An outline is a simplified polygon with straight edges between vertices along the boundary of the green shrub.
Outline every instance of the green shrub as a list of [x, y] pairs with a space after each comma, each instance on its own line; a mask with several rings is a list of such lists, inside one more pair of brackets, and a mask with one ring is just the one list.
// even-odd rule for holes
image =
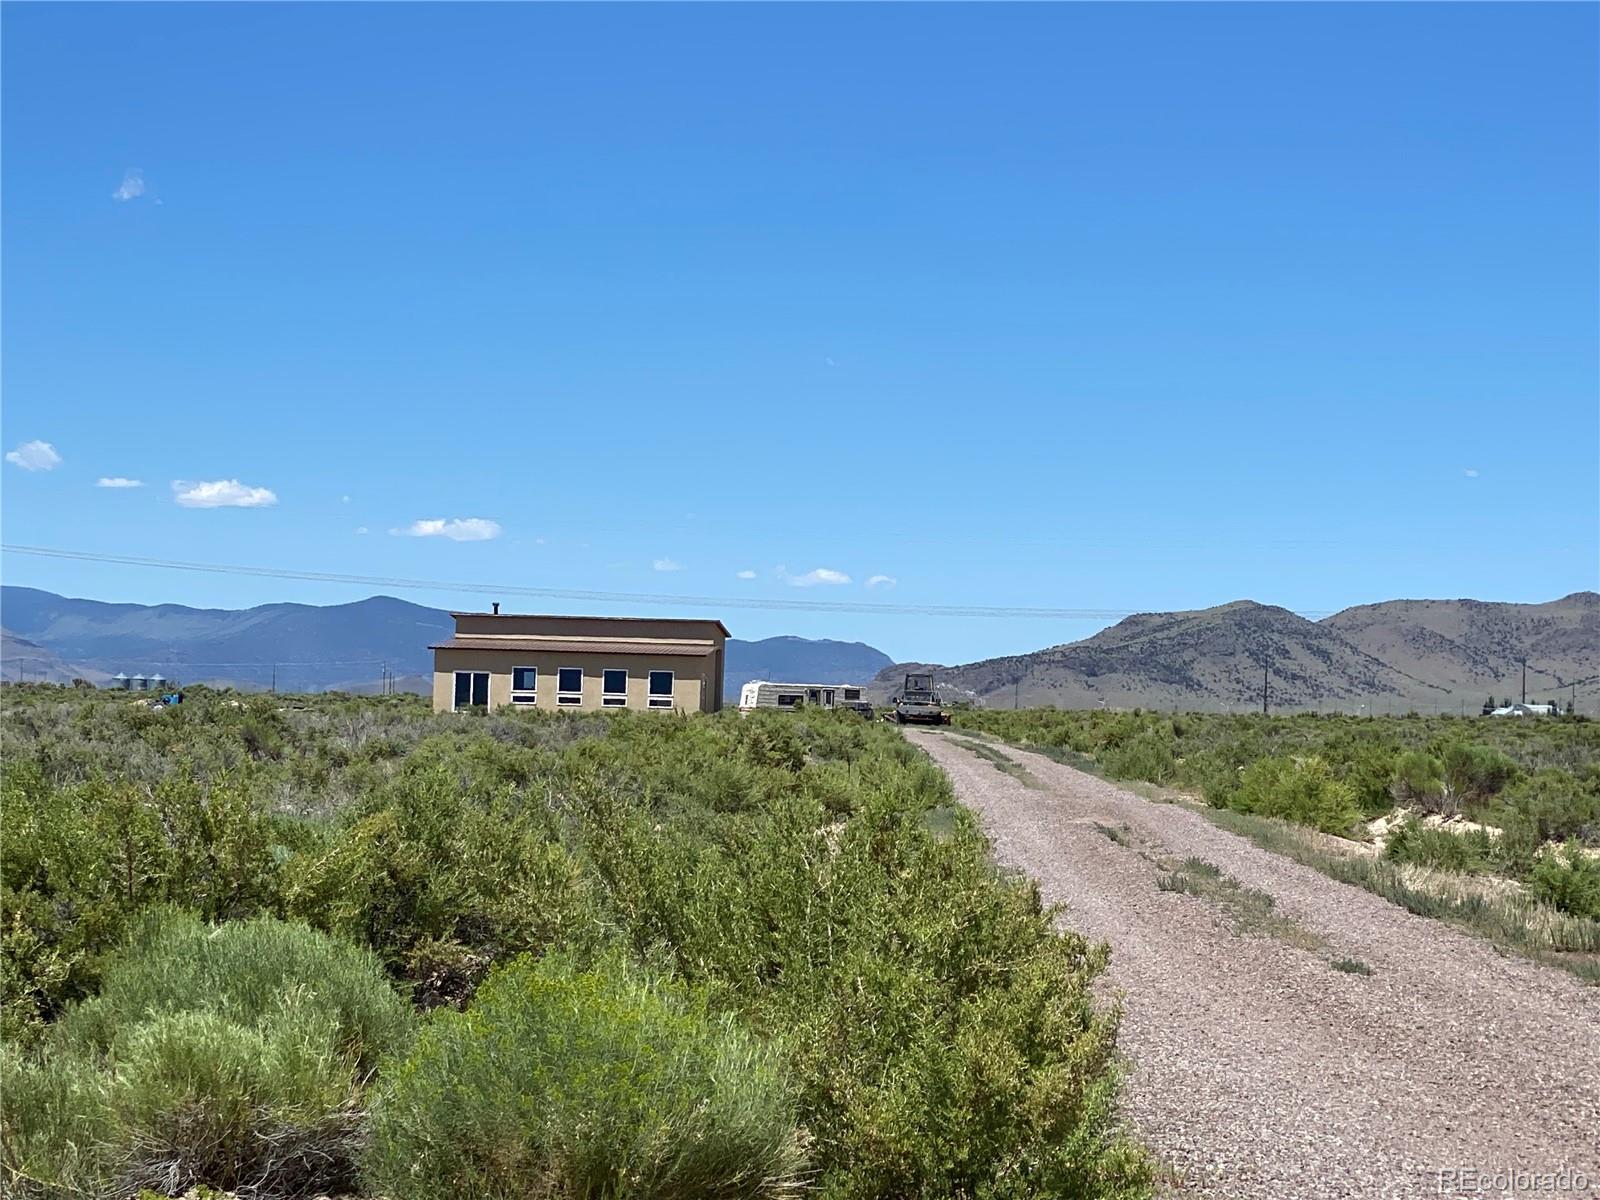
[[30, 1040], [70, 1002], [90, 995], [97, 981], [100, 957], [122, 942], [138, 913], [149, 907], [175, 903], [212, 919], [246, 915], [275, 906], [280, 855], [287, 823], [268, 815], [251, 798], [242, 780], [225, 773], [206, 785], [185, 774], [175, 774], [147, 787], [95, 777], [66, 786], [51, 786], [36, 763], [8, 765], [0, 801], [6, 835], [0, 842], [0, 907], [4, 914], [3, 1036]]
[[1550, 850], [1540, 856], [1533, 866], [1529, 881], [1529, 891], [1536, 899], [1575, 916], [1600, 920], [1600, 863], [1585, 854], [1580, 844], [1571, 841], [1559, 850]]
[[1307, 825], [1327, 833], [1344, 834], [1360, 821], [1361, 813], [1350, 785], [1336, 778], [1324, 760], [1314, 756], [1306, 758], [1264, 758], [1253, 763], [1244, 770], [1229, 806], [1237, 810], [1288, 820]]
[[1161, 785], [1168, 783], [1175, 777], [1176, 765], [1171, 738], [1154, 728], [1139, 733], [1116, 746], [1104, 755], [1102, 764], [1107, 772], [1122, 778], [1140, 779]]
[[378, 1057], [408, 1039], [413, 1021], [409, 1009], [384, 980], [372, 953], [298, 925], [264, 917], [210, 926], [184, 913], [155, 913], [146, 918], [127, 949], [109, 963], [99, 995], [74, 1008], [59, 1025], [62, 1043], [76, 1052], [114, 1056], [120, 1039], [153, 1014], [206, 1011], [243, 1027], [254, 1027], [309, 1004], [332, 1019], [331, 1032], [339, 1053], [352, 1055], [353, 1068], [364, 1076], [374, 1068]]
[[369, 952], [267, 917], [210, 927], [187, 915], [150, 915], [132, 944], [107, 965], [102, 994], [67, 1011], [35, 1058], [7, 1060], [5, 1167], [17, 1185], [48, 1197], [61, 1188], [123, 1194], [149, 1188], [173, 1196], [197, 1184], [232, 1190], [247, 1185], [261, 1197], [300, 1197], [350, 1187], [361, 1133], [362, 1089], [380, 1055], [406, 1046], [413, 1019]]
[[1532, 823], [1541, 841], [1565, 841], [1575, 838], [1593, 845], [1600, 844], [1600, 772], [1577, 774], [1553, 768], [1545, 768], [1517, 779], [1506, 788], [1486, 810], [1485, 820], [1503, 825], [1519, 817]]
[[1407, 751], [1396, 761], [1391, 785], [1392, 797], [1403, 804], [1413, 804], [1429, 812], [1438, 811], [1445, 789], [1443, 764], [1431, 755], [1421, 751]]
[[1496, 860], [1496, 841], [1484, 830], [1457, 831], [1426, 826], [1417, 821], [1408, 819], [1402, 821], [1391, 830], [1384, 851], [1386, 857], [1397, 862], [1410, 863], [1435, 869], [1473, 874], [1486, 873]]
[[107, 1146], [112, 1135], [111, 1116], [105, 1097], [106, 1081], [103, 1074], [68, 1056], [53, 1056], [47, 1063], [7, 1042], [0, 1046], [0, 1195], [26, 1200], [67, 1200], [100, 1194], [108, 1175]]
[[1447, 747], [1440, 757], [1446, 789], [1458, 804], [1482, 800], [1499, 792], [1517, 775], [1517, 764], [1501, 751], [1492, 747], [1457, 743]]
[[[365, 946], [425, 1004], [464, 1004], [488, 969], [522, 952], [559, 953], [578, 970], [619, 954], [695, 989], [780, 1054], [807, 1140], [811, 1189], [830, 1200], [891, 1196], [1143, 1196], [1150, 1165], [1128, 1139], [1118, 1109], [1117, 1012], [1094, 997], [1106, 951], [1059, 927], [1032, 887], [996, 874], [983, 836], [928, 758], [886, 726], [822, 711], [741, 718], [494, 713], [473, 721], [431, 715], [417, 697], [300, 697], [259, 707], [196, 689], [181, 709], [154, 712], [105, 693], [0, 688], [7, 733], [0, 933], [6, 1024], [43, 1043], [57, 1082], [80, 1063], [84, 1082], [50, 1112], [101, 1092], [132, 1034], [77, 1031], [84, 1049], [67, 1054], [61, 1012], [97, 991], [106, 956], [153, 905], [186, 904], [228, 923], [271, 911]], [[184, 1008], [139, 1050], [156, 1066], [204, 1056], [226, 1115], [226, 1082], [286, 1102], [238, 1064], [266, 1048], [219, 1031], [204, 1008]], [[1166, 717], [1059, 714], [1036, 727], [1056, 753], [1091, 754], [1173, 739]], [[1237, 767], [1268, 743], [1246, 721], [1193, 723]], [[279, 1018], [243, 1019], [243, 1006], [227, 1022], [267, 1036]], [[172, 1075], [146, 1064], [143, 1091], [160, 1096]], [[204, 993], [213, 985], [189, 971], [178, 991]]]
[[413, 762], [386, 788], [351, 810], [334, 829], [324, 832], [306, 854], [296, 856], [283, 871], [286, 911], [317, 927], [376, 947], [393, 973], [413, 983], [420, 1003], [463, 1002], [493, 960], [564, 943], [574, 949], [591, 940], [600, 923], [578, 864], [562, 846], [551, 814], [521, 802], [516, 786], [550, 767], [527, 751], [481, 739], [457, 747], [424, 742]]
[[796, 1192], [802, 1161], [793, 1100], [773, 1054], [727, 1018], [712, 1015], [704, 991], [640, 977], [615, 961], [587, 973], [562, 960], [521, 958], [490, 975], [465, 1013], [439, 1009], [407, 1058], [391, 1066], [375, 1108], [367, 1172], [374, 1190], [395, 1200], [451, 1200], [465, 1196], [493, 1200], [527, 1197], [764, 1197]]

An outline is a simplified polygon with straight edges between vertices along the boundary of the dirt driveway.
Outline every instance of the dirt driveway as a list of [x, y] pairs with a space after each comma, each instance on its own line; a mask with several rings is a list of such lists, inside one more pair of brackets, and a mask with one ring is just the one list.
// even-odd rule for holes
[[1111, 981], [1125, 1001], [1122, 1047], [1131, 1060], [1127, 1106], [1142, 1138], [1174, 1171], [1174, 1195], [1281, 1198], [1551, 1194], [1499, 1186], [1513, 1170], [1583, 1173], [1590, 1194], [1600, 1198], [1600, 993], [1558, 970], [1537, 966], [1249, 843], [1180, 806], [1156, 803], [1038, 755], [996, 746], [1028, 775], [1024, 781], [961, 746], [958, 732], [906, 731], [947, 772], [961, 800], [978, 813], [1001, 861], [1038, 879], [1045, 902], [1066, 904], [1065, 924], [1111, 944]]

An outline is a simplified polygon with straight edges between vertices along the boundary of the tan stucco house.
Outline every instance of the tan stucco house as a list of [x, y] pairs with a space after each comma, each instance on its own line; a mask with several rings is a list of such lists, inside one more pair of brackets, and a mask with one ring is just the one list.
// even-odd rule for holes
[[722, 706], [726, 629], [719, 620], [593, 617], [502, 614], [496, 612], [454, 612], [455, 636], [430, 648], [434, 653], [433, 709], [437, 712], [506, 706], [558, 710], [718, 711]]

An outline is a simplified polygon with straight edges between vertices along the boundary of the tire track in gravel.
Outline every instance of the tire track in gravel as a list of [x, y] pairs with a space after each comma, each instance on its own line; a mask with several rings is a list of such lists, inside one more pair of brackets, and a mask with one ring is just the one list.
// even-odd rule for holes
[[[1581, 1171], [1600, 1197], [1600, 993], [1558, 970], [1503, 955], [1493, 946], [1255, 846], [1180, 806], [1155, 803], [1045, 757], [1003, 747], [1031, 778], [1032, 787], [935, 732], [908, 729], [907, 736], [947, 773], [961, 801], [977, 812], [1001, 862], [1035, 877], [1046, 902], [1067, 905], [1064, 923], [1112, 947], [1110, 979], [1124, 999], [1121, 1046], [1129, 1059], [1126, 1107], [1143, 1141], [1174, 1170], [1173, 1195], [1280, 1199], [1289, 1196], [1409, 1197], [1502, 1192], [1441, 1190], [1439, 1170]], [[1204, 859], [1244, 886], [1272, 896], [1274, 912], [1304, 928], [1323, 949], [1307, 951], [1277, 937], [1240, 932], [1225, 908], [1200, 896], [1157, 889], [1157, 857]], [[1371, 976], [1337, 972], [1329, 960], [1342, 955], [1368, 964]], [[1111, 839], [1098, 826], [1128, 829], [1127, 846]]]

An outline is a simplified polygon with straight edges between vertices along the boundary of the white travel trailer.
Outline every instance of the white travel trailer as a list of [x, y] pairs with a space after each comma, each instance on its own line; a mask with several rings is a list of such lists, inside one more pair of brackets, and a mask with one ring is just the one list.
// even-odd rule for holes
[[862, 689], [859, 685], [787, 683], [766, 681], [751, 681], [742, 685], [739, 706], [741, 712], [761, 708], [794, 709], [804, 706], [829, 708], [846, 707], [858, 707], [862, 702]]

